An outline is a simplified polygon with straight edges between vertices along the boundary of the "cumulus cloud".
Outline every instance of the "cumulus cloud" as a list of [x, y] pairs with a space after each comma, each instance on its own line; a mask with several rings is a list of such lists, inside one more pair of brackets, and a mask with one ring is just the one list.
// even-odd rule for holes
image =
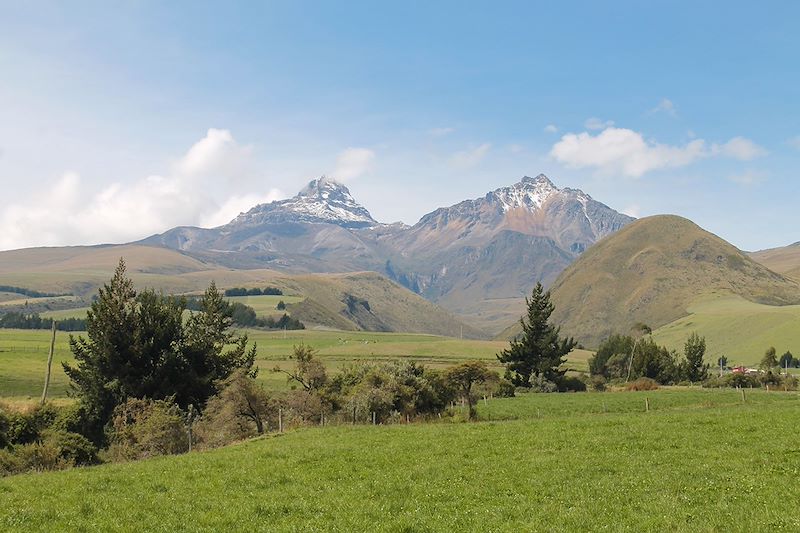
[[558, 127], [553, 124], [549, 124], [544, 127], [544, 132], [549, 133], [554, 133], [558, 132]]
[[228, 130], [209, 129], [205, 136], [188, 150], [165, 175], [152, 175], [130, 182], [115, 182], [99, 188], [84, 182], [77, 173], [67, 172], [42, 189], [43, 193], [34, 199], [7, 204], [0, 209], [0, 250], [31, 246], [83, 244], [109, 242], [129, 242], [180, 225], [215, 225], [226, 222], [240, 211], [258, 203], [279, 197], [279, 191], [271, 190], [265, 196], [242, 195], [231, 189], [240, 171], [247, 166], [251, 147], [239, 145]]
[[474, 167], [482, 161], [490, 151], [492, 146], [491, 143], [484, 143], [471, 149], [454, 153], [450, 160], [450, 161], [453, 166], [464, 168]]
[[250, 194], [230, 196], [216, 211], [202, 217], [200, 224], [203, 227], [215, 227], [226, 224], [238, 215], [257, 205], [271, 202], [285, 198], [286, 196], [283, 192], [278, 189], [273, 188], [265, 195]]
[[609, 128], [614, 126], [614, 120], [608, 120], [604, 121], [600, 119], [595, 117], [591, 117], [585, 121], [584, 125], [587, 129], [594, 130], [599, 130]]
[[360, 176], [367, 172], [370, 168], [375, 157], [375, 153], [369, 149], [363, 148], [351, 148], [346, 149], [338, 156], [333, 177], [342, 182], [351, 180]]
[[595, 135], [588, 132], [566, 134], [551, 149], [550, 156], [570, 168], [594, 168], [603, 174], [620, 174], [631, 177], [639, 177], [649, 172], [660, 169], [686, 166], [700, 159], [715, 156], [729, 157], [741, 160], [750, 160], [766, 153], [764, 149], [747, 139], [738, 136], [723, 144], [709, 144], [701, 139], [696, 139], [684, 145], [669, 145], [646, 140], [640, 133], [629, 129], [610, 127]]
[[635, 218], [639, 218], [641, 214], [641, 207], [637, 204], [633, 204], [626, 207], [622, 210], [622, 213]]

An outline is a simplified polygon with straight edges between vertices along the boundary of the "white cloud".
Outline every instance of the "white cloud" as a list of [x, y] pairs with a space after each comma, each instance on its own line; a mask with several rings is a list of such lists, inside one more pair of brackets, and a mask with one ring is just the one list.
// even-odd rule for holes
[[251, 154], [251, 146], [239, 146], [229, 130], [211, 128], [207, 132], [206, 136], [192, 146], [177, 164], [177, 173], [190, 176], [216, 174], [228, 174], [235, 173], [241, 170], [241, 162]]
[[786, 141], [788, 145], [796, 149], [800, 150], [800, 136], [796, 136], [796, 137], [791, 138]]
[[735, 137], [725, 143], [720, 145], [712, 145], [712, 152], [743, 161], [749, 161], [761, 156], [766, 155], [767, 151], [762, 147], [750, 140], [742, 137]]
[[744, 186], [749, 186], [758, 184], [766, 180], [767, 176], [764, 172], [753, 170], [748, 170], [742, 173], [728, 176], [729, 180]]
[[[140, 239], [179, 225], [215, 225], [258, 202], [276, 198], [281, 193], [271, 190], [266, 196], [248, 195], [232, 189], [240, 171], [248, 166], [250, 147], [239, 145], [229, 131], [210, 129], [206, 136], [191, 147], [183, 157], [176, 161], [168, 175], [151, 175], [128, 183], [114, 182], [94, 190], [74, 172], [67, 172], [47, 186], [42, 187], [43, 193], [36, 197], [0, 207], [0, 250], [32, 246], [90, 244], [109, 242], [127, 242]], [[246, 201], [254, 201], [247, 207]]]
[[549, 124], [544, 127], [544, 132], [549, 133], [554, 133], [558, 132], [558, 127], [553, 124]]
[[585, 121], [584, 125], [587, 129], [594, 130], [599, 130], [608, 128], [613, 127], [615, 123], [611, 120], [603, 121], [600, 119], [595, 117], [591, 117]]
[[336, 179], [343, 182], [351, 180], [360, 176], [367, 172], [370, 168], [375, 157], [375, 153], [369, 149], [361, 148], [351, 148], [346, 149], [338, 156], [335, 170], [332, 176]]
[[450, 159], [451, 164], [456, 167], [465, 168], [473, 167], [480, 163], [486, 156], [492, 147], [491, 143], [484, 143], [471, 149], [455, 153]]
[[668, 114], [673, 117], [677, 115], [677, 111], [675, 106], [673, 102], [667, 98], [663, 98], [654, 108], [650, 110], [650, 114], [653, 114], [662, 112]]
[[610, 127], [595, 135], [587, 132], [566, 134], [551, 149], [550, 156], [570, 168], [594, 168], [603, 174], [620, 174], [631, 177], [639, 177], [649, 172], [660, 169], [685, 166], [703, 158], [718, 156], [730, 157], [741, 160], [749, 160], [764, 154], [765, 150], [748, 139], [737, 137], [723, 144], [713, 144], [709, 146], [703, 139], [695, 139], [682, 146], [668, 145], [646, 140], [640, 133], [629, 129]]

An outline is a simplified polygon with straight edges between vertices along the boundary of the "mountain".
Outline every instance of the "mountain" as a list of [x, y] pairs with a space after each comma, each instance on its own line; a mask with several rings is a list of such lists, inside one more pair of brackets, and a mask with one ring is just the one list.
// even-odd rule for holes
[[800, 243], [795, 243], [788, 246], [764, 250], [751, 253], [750, 257], [774, 271], [800, 282]]
[[558, 189], [545, 175], [523, 177], [519, 183], [489, 192], [485, 196], [432, 211], [411, 227], [401, 224], [380, 224], [364, 207], [357, 203], [345, 186], [327, 178], [315, 179], [294, 198], [256, 206], [221, 227], [209, 229], [182, 227], [146, 239], [139, 244], [162, 246], [188, 253], [198, 259], [235, 268], [266, 268], [295, 272], [342, 272], [371, 270], [383, 273], [392, 279], [461, 316], [485, 331], [497, 331], [522, 311], [524, 298], [536, 281], [552, 282], [558, 274], [590, 245], [633, 221], [576, 189]]
[[534, 178], [526, 177], [514, 185], [497, 189], [478, 199], [464, 201], [450, 207], [438, 209], [424, 217], [411, 228], [387, 235], [382, 241], [392, 270], [403, 274], [420, 293], [457, 313], [494, 330], [522, 313], [525, 297], [538, 280], [548, 284], [581, 253], [599, 239], [617, 231], [634, 219], [615, 211], [579, 190], [556, 187], [544, 174]]
[[[599, 242], [589, 249], [560, 275], [552, 287], [552, 300], [556, 308], [551, 318], [562, 327], [563, 333], [574, 336], [588, 347], [596, 347], [602, 339], [612, 333], [627, 333], [635, 323], [642, 322], [655, 329], [690, 314], [689, 308], [697, 301], [735, 296], [751, 302], [770, 305], [800, 304], [800, 285], [758, 263], [732, 245], [683, 218], [669, 215], [661, 215], [638, 220]], [[518, 326], [513, 326], [503, 333], [510, 337], [518, 331]]]

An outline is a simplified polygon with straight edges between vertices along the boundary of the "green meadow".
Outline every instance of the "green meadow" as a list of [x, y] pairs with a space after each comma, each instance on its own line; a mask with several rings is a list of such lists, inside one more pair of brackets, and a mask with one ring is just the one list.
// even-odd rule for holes
[[800, 355], [800, 305], [773, 306], [754, 303], [737, 296], [717, 296], [698, 300], [688, 308], [690, 314], [654, 331], [653, 336], [659, 344], [682, 351], [685, 340], [693, 330], [706, 338], [707, 347], [706, 358], [707, 362], [715, 363], [719, 356], [726, 355], [730, 364], [757, 365], [766, 350], [771, 346], [775, 347], [779, 356], [788, 350], [797, 356]]
[[[675, 389], [635, 393], [530, 394], [508, 399], [494, 399], [480, 407], [481, 422], [471, 424], [450, 422], [385, 426], [334, 426], [301, 429], [280, 435], [274, 434], [214, 451], [0, 479], [0, 529], [7, 531], [432, 531], [798, 531], [800, 524], [792, 499], [800, 472], [800, 448], [791, 437], [800, 423], [800, 397], [795, 393], [748, 391], [744, 404], [738, 391]], [[650, 411], [644, 412], [644, 399], [649, 399]]]
[[[331, 371], [358, 360], [410, 360], [436, 368], [444, 368], [469, 359], [484, 359], [500, 371], [495, 355], [508, 346], [508, 342], [471, 340], [419, 334], [352, 332], [321, 330], [271, 331], [259, 330], [245, 330], [251, 341], [257, 344], [257, 364], [260, 370], [258, 378], [269, 390], [284, 389], [288, 386], [284, 374], [270, 372], [276, 366], [287, 370], [295, 364], [290, 358], [294, 346], [303, 342], [317, 349], [319, 358]], [[36, 398], [41, 395], [50, 337], [49, 331], [0, 329], [0, 398]], [[73, 362], [68, 342], [69, 333], [57, 332], [53, 371], [49, 396], [55, 398], [67, 396], [68, 381], [60, 365], [60, 361]], [[586, 361], [592, 352], [577, 350], [570, 355], [567, 366], [571, 369], [586, 370]]]

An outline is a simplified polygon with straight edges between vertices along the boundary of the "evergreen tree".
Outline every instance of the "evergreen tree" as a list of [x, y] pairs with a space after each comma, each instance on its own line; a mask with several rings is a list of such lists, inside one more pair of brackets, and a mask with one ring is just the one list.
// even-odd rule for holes
[[765, 353], [761, 360], [759, 365], [760, 369], [766, 371], [770, 371], [774, 368], [778, 366], [778, 360], [776, 356], [776, 350], [774, 347], [770, 347]]
[[550, 291], [545, 292], [541, 283], [537, 283], [530, 298], [526, 298], [527, 310], [527, 321], [524, 315], [520, 320], [522, 331], [521, 335], [511, 341], [510, 347], [497, 356], [498, 360], [505, 364], [511, 380], [516, 386], [531, 387], [530, 379], [532, 375], [541, 376], [550, 381], [557, 381], [565, 373], [558, 368], [564, 362], [564, 358], [577, 344], [572, 338], [559, 338], [560, 329], [548, 323], [554, 307], [550, 301]]
[[226, 304], [213, 282], [200, 302], [201, 312], [196, 313], [184, 324], [182, 317], [186, 304], [184, 300], [169, 297], [147, 290], [137, 295], [130, 279], [126, 278], [124, 261], [120, 261], [111, 282], [103, 287], [87, 314], [87, 339], [70, 337], [70, 346], [76, 361], [75, 365], [63, 364], [72, 386], [85, 409], [91, 434], [86, 436], [100, 445], [104, 439], [103, 429], [111, 418], [114, 408], [131, 398], [172, 399], [183, 409], [191, 404], [200, 408], [217, 390], [217, 384], [228, 377], [239, 367], [254, 376], [255, 345], [248, 351], [246, 336], [239, 336], [230, 330], [231, 321]]
[[705, 337], [699, 337], [696, 332], [693, 332], [686, 341], [684, 349], [684, 353], [686, 361], [684, 371], [684, 377], [692, 382], [702, 381], [707, 378], [709, 365], [703, 363], [706, 347]]

